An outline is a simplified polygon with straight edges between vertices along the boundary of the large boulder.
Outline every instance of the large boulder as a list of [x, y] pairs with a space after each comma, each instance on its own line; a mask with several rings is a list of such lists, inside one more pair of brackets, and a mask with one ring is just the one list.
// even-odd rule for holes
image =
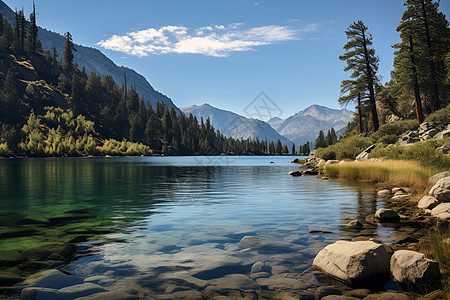
[[431, 188], [430, 192], [429, 190], [429, 195], [434, 197], [435, 198], [440, 202], [450, 202], [450, 177], [445, 177], [441, 179]]
[[450, 203], [442, 203], [438, 205], [431, 210], [431, 215], [445, 220], [450, 219]]
[[392, 255], [390, 263], [390, 270], [395, 280], [402, 283], [425, 284], [435, 284], [439, 282], [441, 276], [438, 263], [426, 258], [424, 254], [418, 252], [407, 250], [398, 250]]
[[429, 178], [429, 183], [430, 185], [434, 185], [441, 179], [446, 177], [450, 177], [450, 172], [448, 171], [444, 171], [446, 172], [443, 172], [436, 174]]
[[354, 242], [342, 241], [338, 241], [325, 247], [318, 253], [313, 262], [313, 267], [321, 270], [325, 273], [350, 284], [367, 283], [372, 279], [376, 278], [381, 279], [385, 275], [389, 273], [390, 255], [387, 246], [370, 241], [360, 241]]
[[450, 135], [450, 123], [444, 130], [436, 134], [433, 138], [436, 139], [441, 139], [447, 137], [449, 137]]
[[438, 205], [439, 203], [439, 201], [435, 198], [431, 196], [424, 196], [418, 203], [418, 207], [422, 209], [432, 209]]

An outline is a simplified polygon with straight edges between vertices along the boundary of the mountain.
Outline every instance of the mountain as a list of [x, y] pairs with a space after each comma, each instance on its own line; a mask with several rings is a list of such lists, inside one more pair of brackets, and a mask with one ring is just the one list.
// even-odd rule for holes
[[276, 141], [280, 139], [283, 145], [288, 145], [289, 149], [292, 145], [292, 141], [280, 135], [267, 123], [256, 119], [250, 119], [232, 112], [220, 109], [207, 104], [204, 104], [199, 106], [195, 105], [187, 107], [181, 109], [181, 111], [187, 115], [191, 114], [197, 117], [198, 121], [202, 117], [205, 122], [207, 118], [209, 118], [213, 127], [218, 130], [226, 136], [236, 138], [238, 139], [243, 138], [245, 139], [250, 138], [254, 140], [257, 138], [260, 140]]
[[292, 116], [285, 119], [275, 118], [270, 119], [268, 122], [278, 133], [292, 141], [297, 145], [302, 145], [308, 141], [313, 142], [319, 134], [320, 130], [325, 131], [325, 135], [333, 126], [336, 132], [346, 127], [347, 123], [353, 118], [353, 112], [345, 109], [338, 110], [318, 105], [312, 105], [307, 108], [298, 112]]
[[[80, 68], [85, 65], [87, 75], [92, 71], [96, 72], [99, 76], [109, 75], [113, 76], [114, 80], [117, 84], [122, 85], [124, 81], [124, 72], [127, 79], [127, 84], [130, 88], [131, 84], [140, 96], [144, 96], [145, 101], [151, 104], [154, 109], [157, 101], [163, 102], [169, 107], [173, 107], [178, 112], [180, 112], [179, 108], [175, 106], [171, 99], [165, 95], [155, 90], [145, 78], [145, 77], [133, 70], [123, 66], [118, 66], [101, 52], [93, 48], [75, 44], [74, 60]], [[65, 37], [60, 34], [53, 32], [43, 28], [39, 27], [38, 32], [38, 36], [43, 46], [44, 50], [51, 50], [54, 45], [60, 58], [62, 57], [65, 41]], [[10, 23], [14, 27], [14, 12], [4, 2], [0, 0], [0, 12]]]

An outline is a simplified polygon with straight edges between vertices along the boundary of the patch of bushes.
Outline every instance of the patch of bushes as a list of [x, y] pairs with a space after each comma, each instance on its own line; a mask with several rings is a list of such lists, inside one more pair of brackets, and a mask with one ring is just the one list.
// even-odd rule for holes
[[435, 149], [446, 143], [450, 143], [450, 138], [446, 138], [444, 139], [432, 139], [422, 142], [418, 142], [410, 146], [388, 145], [378, 144], [372, 151], [369, 156], [371, 158], [379, 158], [383, 157], [388, 159], [403, 160], [414, 160], [420, 162], [422, 166], [427, 167], [437, 172], [444, 171], [450, 169], [450, 157]]
[[60, 108], [46, 107], [46, 111], [45, 115], [37, 115], [32, 112], [23, 128], [19, 128], [3, 125], [0, 137], [0, 156], [7, 156], [19, 154], [22, 155], [43, 157], [50, 156], [75, 156], [98, 155], [127, 155], [131, 156], [142, 155], [152, 155], [152, 150], [146, 145], [139, 143], [135, 143], [124, 140], [120, 142], [115, 140], [110, 140], [102, 141], [99, 135], [94, 128], [94, 122], [88, 121], [82, 115], [74, 116], [71, 110], [64, 110]]
[[426, 117], [425, 122], [427, 122], [431, 123], [436, 126], [445, 126], [450, 123], [450, 104], [443, 108], [439, 110], [438, 110]]
[[[337, 143], [326, 148], [321, 148], [317, 149], [317, 156], [326, 159], [336, 159], [340, 160], [347, 159], [355, 159], [358, 154], [359, 154], [373, 143], [369, 137], [352, 136], [339, 141]], [[333, 156], [335, 158], [329, 158]]]
[[409, 130], [414, 130], [418, 128], [419, 124], [417, 120], [403, 120], [401, 121], [397, 121], [392, 123], [388, 123], [384, 124], [379, 127], [378, 131], [374, 132], [370, 137], [374, 143], [382, 143], [387, 144], [396, 143], [398, 136]]

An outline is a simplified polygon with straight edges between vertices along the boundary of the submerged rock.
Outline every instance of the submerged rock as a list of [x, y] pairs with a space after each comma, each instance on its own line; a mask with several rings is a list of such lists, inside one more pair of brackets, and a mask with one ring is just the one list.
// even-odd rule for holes
[[423, 284], [432, 284], [434, 285], [440, 281], [441, 276], [438, 263], [426, 258], [424, 254], [418, 252], [407, 250], [398, 250], [392, 255], [390, 263], [390, 270], [395, 280], [402, 283]]
[[272, 269], [270, 265], [269, 266], [266, 262], [260, 261], [258, 261], [252, 265], [251, 269], [251, 273], [255, 273], [264, 272], [271, 273], [271, 269]]
[[21, 294], [21, 299], [24, 300], [60, 300], [60, 296], [58, 290], [50, 288], [38, 287], [28, 287], [30, 288], [26, 288], [22, 289]]
[[342, 295], [342, 291], [338, 288], [333, 286], [320, 286], [316, 291], [315, 295], [315, 299], [322, 299], [327, 296], [332, 295]]
[[44, 260], [48, 258], [55, 253], [65, 258], [69, 258], [76, 250], [70, 245], [62, 243], [48, 243], [44, 244], [34, 247], [23, 250], [24, 255], [31, 260]]
[[0, 249], [0, 266], [13, 266], [21, 263], [27, 260], [27, 258], [22, 254], [18, 251], [14, 250], [6, 251], [1, 251]]
[[103, 292], [106, 292], [107, 290], [100, 286], [96, 284], [92, 283], [82, 283], [84, 284], [80, 284], [66, 287], [58, 290], [60, 300], [61, 299], [74, 299], [91, 295], [92, 294]]
[[274, 241], [259, 237], [253, 236], [245, 236], [241, 239], [240, 244], [245, 247], [251, 248], [268, 251], [276, 251], [274, 252], [283, 251], [295, 251], [297, 247], [295, 247], [296, 245], [290, 243], [278, 241]]
[[380, 278], [389, 273], [390, 254], [387, 250], [386, 246], [369, 241], [347, 242], [349, 241], [338, 241], [327, 246], [320, 251], [313, 261], [313, 267], [321, 270], [327, 274], [351, 284], [367, 283], [367, 281], [376, 277]]
[[23, 280], [23, 278], [19, 275], [15, 273], [7, 271], [0, 271], [0, 286], [5, 286], [15, 284]]
[[47, 270], [36, 273], [27, 278], [23, 283], [24, 286], [33, 287], [43, 287], [47, 288], [58, 289], [83, 283], [83, 281], [80, 277], [65, 274], [55, 269], [50, 269], [52, 270]]
[[138, 296], [128, 293], [120, 291], [111, 291], [109, 292], [103, 292], [92, 294], [88, 296], [87, 296], [75, 299], [77, 300], [137, 300], [141, 299]]
[[18, 227], [20, 228], [14, 228], [10, 229], [0, 230], [0, 238], [8, 238], [23, 237], [28, 236], [35, 235], [39, 233], [37, 230], [30, 228], [24, 228]]
[[247, 276], [240, 274], [230, 274], [221, 278], [213, 280], [213, 284], [216, 285], [219, 291], [228, 290], [233, 290], [250, 291], [259, 290], [260, 288], [258, 284]]

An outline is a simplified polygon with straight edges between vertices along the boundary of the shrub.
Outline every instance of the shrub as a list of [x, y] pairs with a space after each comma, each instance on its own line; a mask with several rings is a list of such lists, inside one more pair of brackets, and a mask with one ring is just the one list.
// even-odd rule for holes
[[414, 130], [418, 128], [419, 124], [416, 120], [404, 120], [402, 121], [398, 121], [381, 125], [379, 129], [370, 136], [374, 143], [382, 142], [386, 144], [393, 143], [397, 140], [397, 137], [405, 132], [410, 130]]
[[438, 110], [426, 117], [425, 121], [431, 123], [436, 126], [445, 126], [450, 123], [450, 104], [443, 108], [439, 110]]
[[336, 154], [333, 150], [326, 148], [320, 153], [322, 154], [322, 158], [325, 160], [335, 160], [336, 158]]
[[450, 143], [450, 138], [446, 138], [444, 139], [431, 139], [424, 142], [418, 142], [410, 146], [391, 145], [387, 146], [380, 144], [375, 147], [370, 154], [370, 158], [375, 158], [384, 157], [389, 159], [404, 160], [414, 160], [420, 162], [422, 166], [427, 167], [436, 172], [450, 170], [450, 157], [435, 149], [446, 143]]
[[339, 141], [335, 144], [326, 148], [321, 148], [317, 149], [317, 156], [325, 159], [323, 155], [332, 155], [331, 152], [335, 152], [335, 159], [343, 160], [347, 158], [351, 159], [355, 159], [358, 154], [359, 154], [368, 147], [372, 144], [371, 139], [367, 137], [352, 136], [345, 139]]

